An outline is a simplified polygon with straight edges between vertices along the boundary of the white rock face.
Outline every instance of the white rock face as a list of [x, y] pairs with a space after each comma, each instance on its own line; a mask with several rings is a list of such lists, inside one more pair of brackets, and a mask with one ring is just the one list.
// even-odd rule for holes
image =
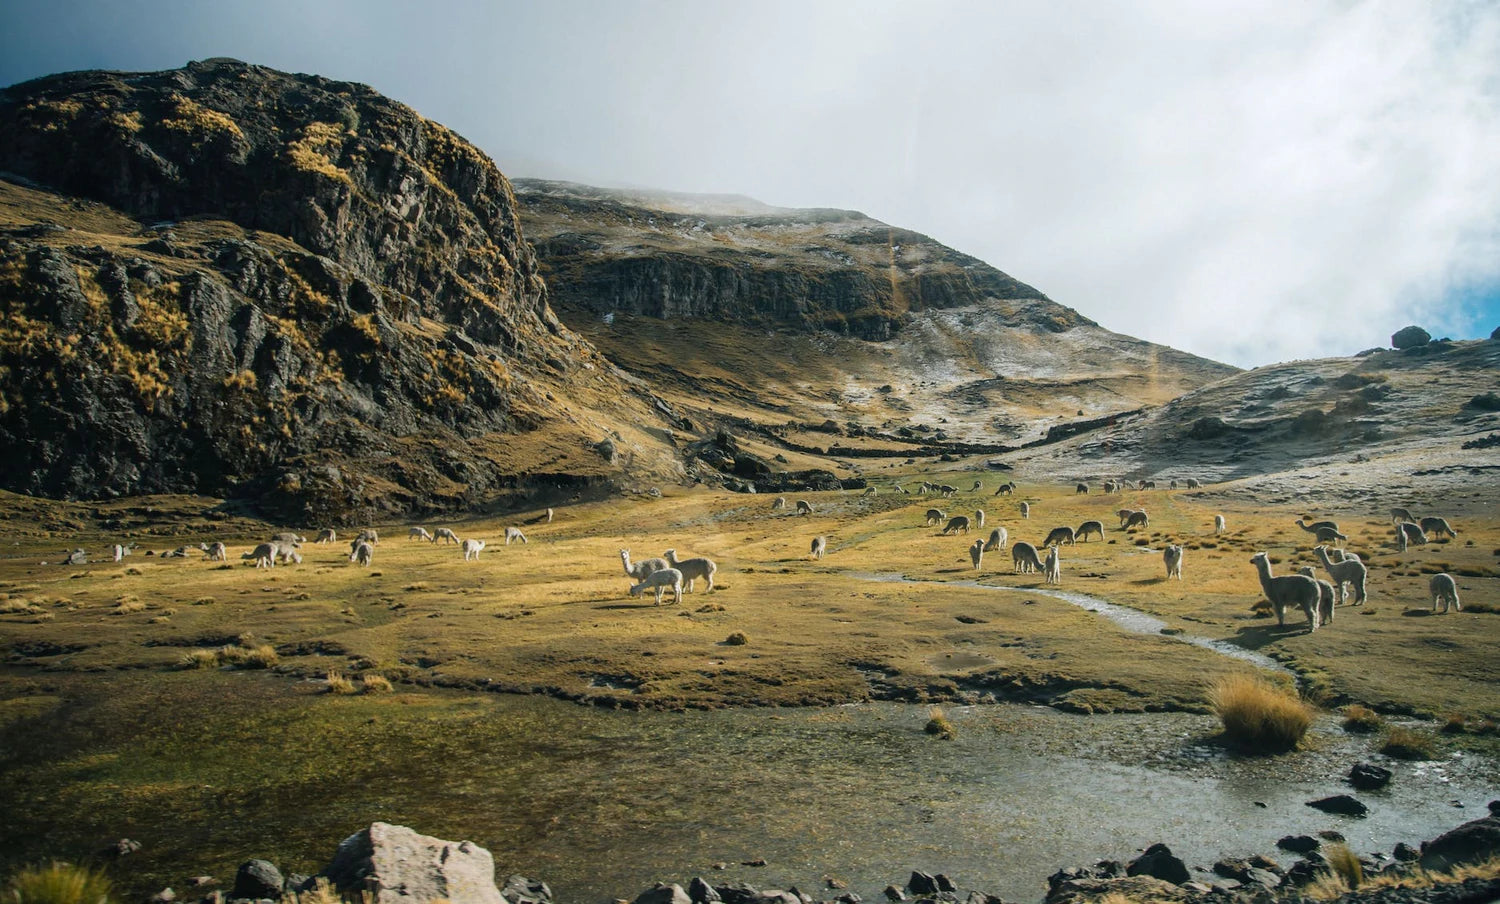
[[493, 857], [487, 850], [468, 841], [452, 842], [420, 834], [407, 827], [377, 822], [343, 841], [324, 873], [340, 891], [363, 890], [370, 892], [373, 904], [424, 904], [441, 899], [456, 904], [507, 904], [495, 884]]

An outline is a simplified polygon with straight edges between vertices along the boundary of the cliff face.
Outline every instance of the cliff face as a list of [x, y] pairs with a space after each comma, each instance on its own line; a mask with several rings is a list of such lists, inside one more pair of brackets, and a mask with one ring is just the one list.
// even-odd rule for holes
[[[598, 353], [559, 324], [547, 306], [543, 279], [522, 234], [510, 185], [487, 158], [455, 134], [365, 87], [216, 59], [161, 74], [70, 73], [13, 86], [0, 93], [0, 453], [8, 460], [0, 486], [28, 493], [82, 497], [154, 492], [253, 493], [292, 513], [331, 519], [360, 517], [382, 506], [404, 510], [472, 505], [543, 467], [576, 482], [607, 479], [618, 470], [587, 450], [609, 428], [591, 415], [600, 409], [650, 422], [647, 406], [614, 380]], [[549, 388], [567, 384], [575, 405], [558, 405]]]
[[1039, 299], [1027, 324], [1058, 331], [1093, 323], [996, 269], [918, 233], [893, 227], [853, 211], [773, 209], [742, 198], [728, 204], [723, 198], [616, 191], [566, 183], [522, 179], [515, 182], [527, 235], [535, 245], [557, 305], [569, 313], [599, 314], [617, 312], [663, 318], [695, 318], [832, 331], [864, 339], [889, 340], [917, 312], [1000, 300]]

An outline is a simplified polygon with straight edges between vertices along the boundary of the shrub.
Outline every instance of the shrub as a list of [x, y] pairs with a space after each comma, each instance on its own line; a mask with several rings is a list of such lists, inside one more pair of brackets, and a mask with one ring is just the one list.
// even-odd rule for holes
[[1322, 852], [1333, 875], [1341, 879], [1349, 890], [1357, 889], [1363, 883], [1363, 867], [1358, 857], [1345, 843], [1334, 843], [1324, 847]]
[[940, 706], [932, 706], [929, 711], [929, 719], [924, 728], [925, 733], [936, 735], [944, 739], [953, 739], [956, 735], [956, 729]]
[[737, 631], [730, 634], [725, 641], [725, 645], [744, 645], [748, 643], [748, 636], [743, 632]]
[[205, 669], [217, 667], [220, 663], [220, 656], [218, 651], [210, 649], [197, 649], [184, 654], [180, 661], [183, 668], [190, 669]]
[[1248, 751], [1259, 753], [1276, 753], [1288, 751], [1296, 747], [1313, 722], [1314, 710], [1293, 692], [1254, 675], [1240, 674], [1226, 677], [1215, 684], [1210, 693], [1210, 702], [1223, 725], [1225, 738], [1232, 744]]
[[1445, 720], [1439, 730], [1443, 733], [1448, 734], [1460, 734], [1465, 733], [1467, 726], [1467, 720], [1465, 716], [1461, 714], [1450, 714], [1445, 717]]
[[391, 693], [393, 689], [391, 682], [379, 673], [367, 673], [362, 676], [363, 690], [365, 694], [378, 694]]
[[125, 597], [120, 599], [112, 613], [113, 615], [120, 616], [131, 614], [146, 610], [146, 605], [133, 597]]
[[1352, 704], [1344, 708], [1345, 718], [1343, 724], [1344, 729], [1349, 732], [1358, 733], [1372, 733], [1383, 727], [1383, 721], [1378, 714], [1363, 705]]
[[6, 884], [2, 900], [9, 904], [105, 904], [110, 901], [111, 884], [103, 872], [69, 863], [55, 861], [46, 865], [23, 868], [13, 875]]
[[1388, 732], [1380, 752], [1397, 759], [1420, 761], [1434, 759], [1436, 751], [1433, 737], [1429, 734], [1400, 727], [1393, 727]]

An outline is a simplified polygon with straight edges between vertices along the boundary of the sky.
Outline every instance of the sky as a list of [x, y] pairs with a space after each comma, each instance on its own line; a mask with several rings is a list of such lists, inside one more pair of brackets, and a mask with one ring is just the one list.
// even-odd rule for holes
[[3, 0], [0, 4], [0, 85], [75, 69], [160, 70], [215, 56], [364, 83], [449, 126], [490, 154], [504, 173], [612, 186], [743, 194], [776, 206], [852, 208], [972, 254], [1111, 329], [1241, 366], [1356, 353], [1414, 322], [1438, 337], [1481, 338], [1500, 325], [1500, 2], [1347, 0], [1148, 2], [1141, 0], [900, 0], [556, 0], [530, 3], [367, 0]]

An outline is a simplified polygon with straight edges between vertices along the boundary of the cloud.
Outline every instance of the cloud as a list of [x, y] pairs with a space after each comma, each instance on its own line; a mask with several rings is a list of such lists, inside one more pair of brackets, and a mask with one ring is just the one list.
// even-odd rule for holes
[[70, 68], [167, 68], [217, 54], [366, 82], [456, 129], [490, 152], [508, 173], [694, 191], [744, 193], [781, 206], [845, 206], [918, 230], [989, 262], [1111, 328], [1242, 365], [1351, 352], [1386, 342], [1393, 330], [1414, 321], [1438, 335], [1486, 336], [1500, 314], [1500, 8], [1489, 2], [1378, 0], [1192, 3], [1005, 2], [715, 3], [680, 0], [440, 3], [422, 16], [396, 0], [329, 0], [311, 7], [289, 0], [203, 4], [163, 0], [143, 8], [110, 0], [16, 1], [0, 67], [13, 80]]

